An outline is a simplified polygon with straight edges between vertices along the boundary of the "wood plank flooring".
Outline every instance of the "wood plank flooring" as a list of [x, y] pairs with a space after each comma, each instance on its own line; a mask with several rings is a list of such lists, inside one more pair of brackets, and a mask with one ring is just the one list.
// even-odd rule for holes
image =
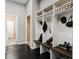
[[21, 45], [17, 45], [7, 46], [6, 49], [5, 55], [5, 59], [50, 59], [50, 54], [47, 52], [40, 55], [40, 49], [39, 48], [35, 49], [29, 49], [31, 48], [27, 45], [23, 44]]

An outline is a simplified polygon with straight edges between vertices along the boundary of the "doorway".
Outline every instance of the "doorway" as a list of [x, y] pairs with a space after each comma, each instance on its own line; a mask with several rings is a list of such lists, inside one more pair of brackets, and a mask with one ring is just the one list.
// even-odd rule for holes
[[28, 45], [30, 46], [30, 16], [27, 16], [26, 23], [26, 36], [27, 36], [26, 40]]
[[18, 29], [17, 24], [17, 16], [7, 15], [6, 14], [5, 19], [6, 23], [5, 21], [6, 25], [5, 23], [6, 29], [6, 39], [5, 42], [6, 40], [6, 45], [11, 45], [19, 43], [18, 42], [18, 34], [17, 27]]

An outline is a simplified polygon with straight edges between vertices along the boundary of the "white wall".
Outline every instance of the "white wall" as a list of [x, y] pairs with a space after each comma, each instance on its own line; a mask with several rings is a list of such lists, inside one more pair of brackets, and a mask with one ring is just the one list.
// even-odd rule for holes
[[13, 15], [17, 15], [18, 17], [18, 36], [19, 40], [18, 38], [19, 42], [19, 43], [23, 43], [25, 38], [24, 33], [25, 35], [24, 31], [25, 32], [24, 26], [26, 26], [24, 24], [25, 20], [24, 22], [25, 18], [25, 6], [23, 6], [19, 4], [14, 3], [9, 1], [6, 1], [5, 7], [5, 11], [6, 15], [9, 14]]
[[[54, 27], [54, 42], [53, 42], [55, 47], [56, 46], [59, 44], [63, 44], [65, 40], [66, 41], [71, 43], [72, 46], [73, 44], [73, 28], [71, 27], [67, 27], [66, 24], [62, 24], [59, 20], [60, 19], [55, 19], [54, 23], [55, 21], [54, 25], [55, 29]], [[70, 15], [72, 15], [70, 13], [62, 16], [67, 16], [65, 17], [69, 18]], [[60, 17], [61, 17], [61, 16], [60, 15]], [[68, 19], [67, 19], [67, 20], [68, 20]]]
[[29, 15], [31, 15], [32, 11], [32, 4], [31, 0], [29, 0], [26, 5], [25, 10], [26, 8], [26, 13], [27, 17]]

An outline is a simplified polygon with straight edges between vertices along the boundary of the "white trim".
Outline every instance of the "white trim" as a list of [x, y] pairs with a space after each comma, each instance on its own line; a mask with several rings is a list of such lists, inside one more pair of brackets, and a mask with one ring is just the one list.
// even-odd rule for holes
[[28, 44], [25, 42], [20, 42], [22, 43], [12, 44], [8, 44], [4, 46], [6, 46], [17, 45], [24, 44]]
[[18, 16], [15, 17], [17, 17], [16, 26], [16, 33], [17, 39], [16, 37], [17, 40], [17, 44], [19, 42], [18, 35]]
[[28, 44], [25, 42], [20, 42], [22, 43], [17, 43], [18, 45], [21, 44]]
[[5, 44], [5, 46], [17, 45], [18, 44]]
[[26, 15], [25, 22], [25, 35], [24, 33], [25, 37], [24, 41], [27, 43], [27, 34], [26, 36], [27, 32], [27, 28], [26, 30], [27, 26], [27, 22], [26, 24], [27, 20], [27, 16]]

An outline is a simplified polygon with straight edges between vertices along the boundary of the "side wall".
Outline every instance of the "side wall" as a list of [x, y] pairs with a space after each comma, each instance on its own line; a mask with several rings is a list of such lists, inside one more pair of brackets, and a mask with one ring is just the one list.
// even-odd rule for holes
[[54, 28], [53, 26], [54, 30], [54, 42], [53, 42], [55, 47], [56, 46], [59, 44], [63, 44], [65, 40], [67, 42], [69, 42], [72, 46], [73, 44], [73, 28], [71, 27], [67, 27], [66, 24], [62, 24], [60, 21], [60, 17], [64, 16], [67, 17], [67, 21], [68, 19], [72, 12], [68, 14], [64, 14], [59, 17], [59, 19], [55, 18], [57, 19], [54, 19]]

